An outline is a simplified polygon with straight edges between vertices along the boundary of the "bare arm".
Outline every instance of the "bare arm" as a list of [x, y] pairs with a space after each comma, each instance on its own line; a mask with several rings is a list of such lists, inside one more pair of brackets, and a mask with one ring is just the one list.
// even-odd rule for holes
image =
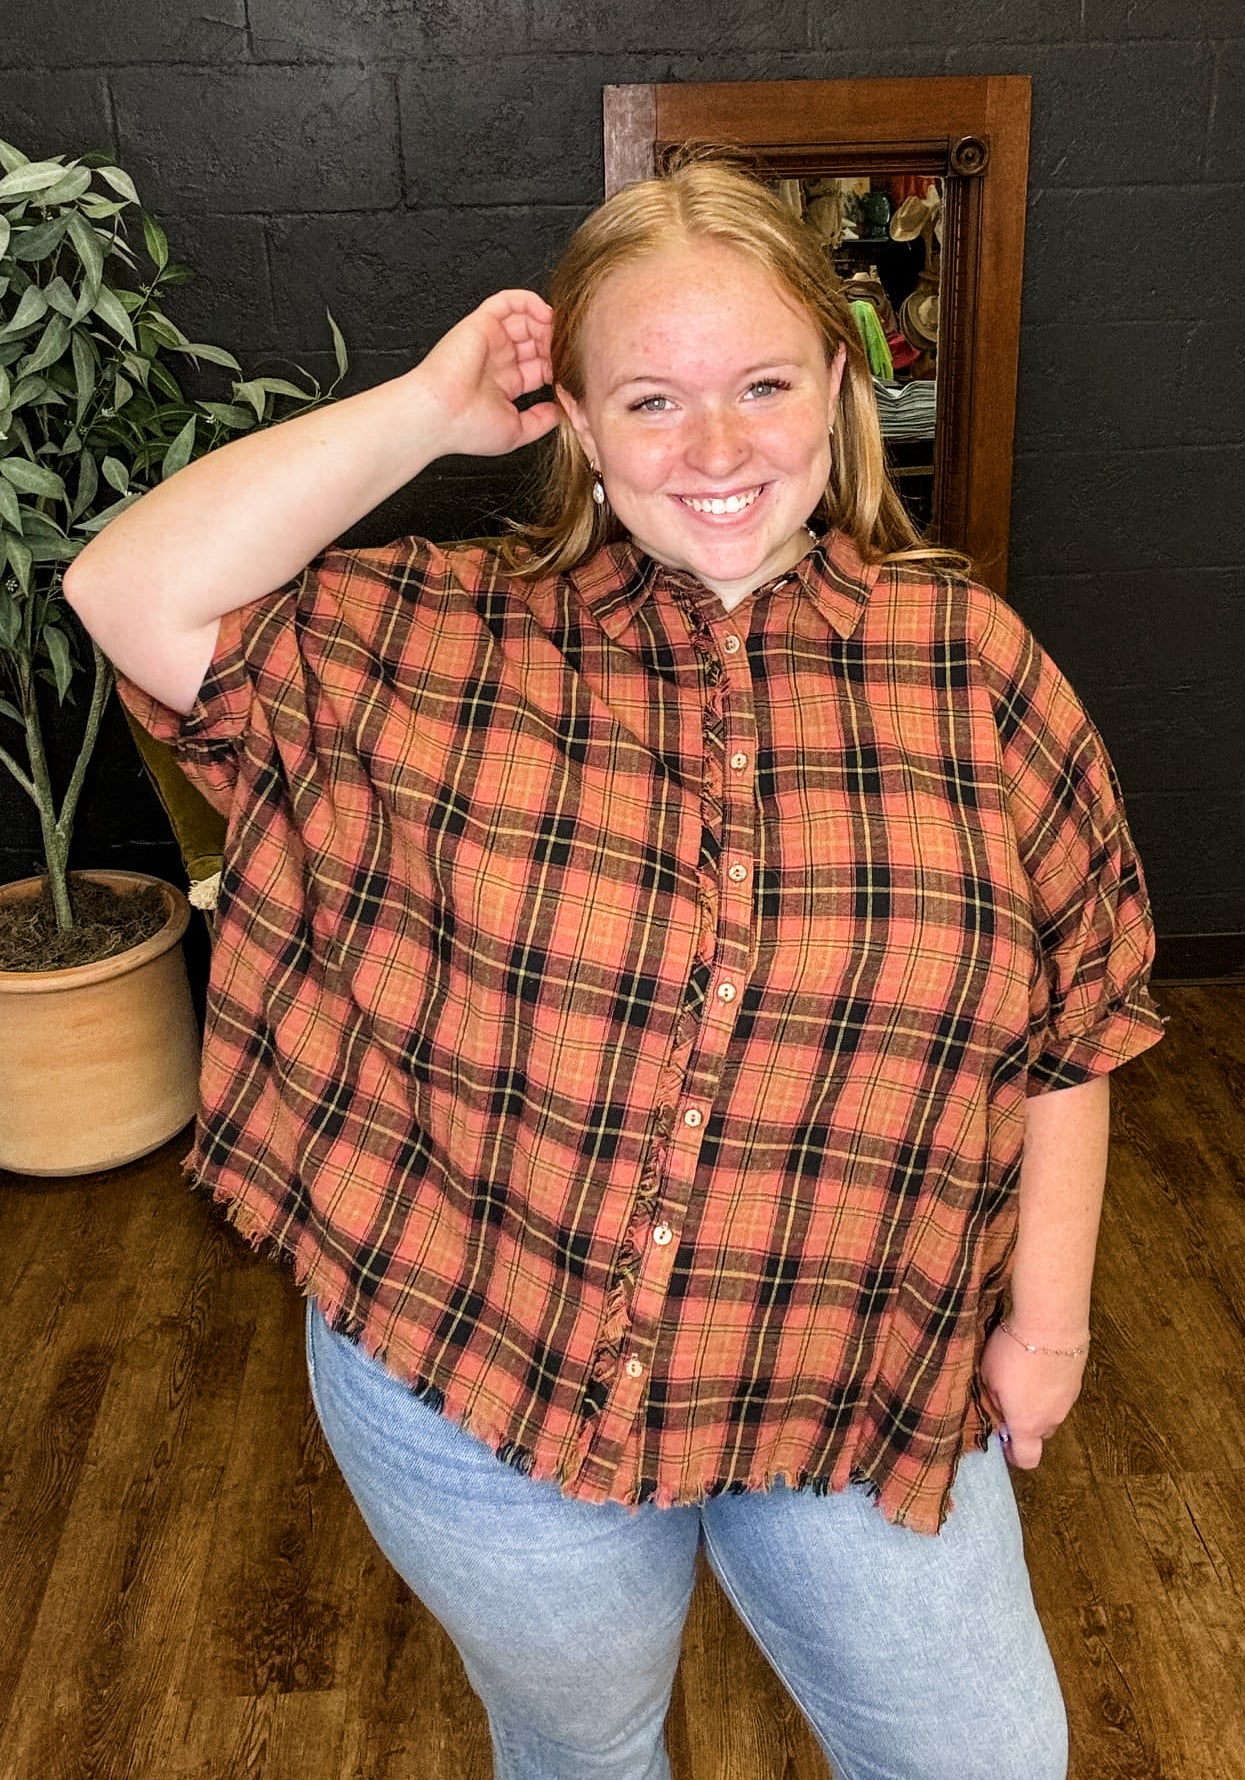
[[[1009, 1325], [1023, 1342], [1047, 1349], [1075, 1348], [1087, 1344], [1092, 1276], [1106, 1171], [1109, 1118], [1109, 1076], [1103, 1075], [1075, 1087], [1031, 1097], [1026, 1104], [1026, 1132], [1019, 1193], [1019, 1230], [1013, 1265]], [[1008, 1456], [1015, 1465], [1030, 1469], [1040, 1461], [1043, 1440], [1055, 1431], [1079, 1395], [1086, 1358], [1052, 1353], [1032, 1353], [1001, 1329], [995, 1330], [984, 1347], [981, 1376], [995, 1413], [1010, 1433]]]
[[546, 401], [519, 412], [515, 400], [548, 382], [549, 309], [533, 292], [500, 292], [452, 329], [414, 370], [350, 399], [240, 440], [195, 462], [129, 508], [91, 542], [65, 574], [65, 594], [101, 647], [126, 674], [175, 710], [190, 711], [212, 654], [220, 617], [284, 584], [343, 532], [438, 457], [451, 453], [499, 456], [543, 435], [555, 423], [558, 410]]

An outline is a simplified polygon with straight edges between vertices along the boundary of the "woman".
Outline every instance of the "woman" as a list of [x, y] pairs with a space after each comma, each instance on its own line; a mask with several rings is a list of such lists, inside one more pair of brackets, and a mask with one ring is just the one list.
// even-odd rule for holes
[[[193, 1171], [245, 1232], [289, 1257], [307, 1295], [312, 1388], [330, 1442], [378, 1542], [455, 1640], [488, 1712], [503, 1780], [656, 1780], [669, 1774], [661, 1737], [699, 1543], [845, 1780], [1039, 1780], [1065, 1772], [1063, 1708], [1028, 1588], [1006, 1462], [1031, 1467], [1080, 1389], [1106, 1145], [1107, 1071], [1160, 1036], [1144, 984], [1151, 939], [1142, 885], [1102, 746], [1069, 688], [1011, 611], [918, 541], [885, 477], [867, 364], [813, 238], [746, 175], [702, 162], [616, 195], [581, 228], [554, 278], [552, 308], [528, 291], [491, 297], [404, 377], [192, 465], [111, 525], [72, 568], [69, 597], [128, 679], [124, 696], [231, 816]], [[321, 551], [437, 455], [503, 453], [557, 429], [544, 519], [499, 547]]]

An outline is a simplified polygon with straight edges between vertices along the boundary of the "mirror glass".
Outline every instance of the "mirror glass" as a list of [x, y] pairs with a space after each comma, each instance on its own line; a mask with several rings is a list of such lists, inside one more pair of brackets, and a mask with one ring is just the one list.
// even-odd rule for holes
[[870, 363], [889, 468], [911, 517], [923, 535], [934, 525], [934, 453], [938, 416], [938, 350], [941, 283], [942, 179], [921, 173], [872, 174], [863, 173], [775, 179], [771, 187], [817, 237], [851, 307]]

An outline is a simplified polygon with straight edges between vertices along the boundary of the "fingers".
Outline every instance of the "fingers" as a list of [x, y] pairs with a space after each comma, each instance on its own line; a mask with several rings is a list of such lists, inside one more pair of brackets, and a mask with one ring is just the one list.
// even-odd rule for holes
[[526, 445], [546, 435], [557, 425], [562, 412], [555, 402], [536, 403], [518, 413], [521, 435], [520, 443]]
[[1038, 1436], [1014, 1434], [1007, 1426], [1000, 1424], [998, 1433], [1007, 1462], [1015, 1468], [1026, 1470], [1036, 1469], [1041, 1460], [1044, 1449], [1044, 1439]]
[[551, 306], [535, 292], [524, 288], [514, 288], [496, 292], [479, 305], [480, 310], [491, 312], [501, 318], [510, 315], [519, 316], [527, 315], [546, 324], [551, 322], [553, 314]]
[[479, 306], [477, 313], [485, 315], [499, 324], [516, 350], [533, 347], [547, 357], [551, 335], [553, 312], [550, 306], [534, 292], [526, 290], [509, 290], [496, 293]]
[[529, 394], [552, 381], [551, 357], [552, 312], [548, 305], [532, 291], [501, 291], [482, 304], [475, 314], [486, 323], [490, 347], [492, 374], [512, 399], [521, 394]]

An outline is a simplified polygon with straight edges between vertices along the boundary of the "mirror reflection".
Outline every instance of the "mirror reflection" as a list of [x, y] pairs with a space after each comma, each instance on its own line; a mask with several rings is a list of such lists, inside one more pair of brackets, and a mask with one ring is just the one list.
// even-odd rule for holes
[[909, 512], [922, 533], [930, 533], [934, 523], [934, 457], [938, 403], [938, 359], [943, 201], [942, 180], [920, 173], [864, 174], [781, 178], [770, 183], [788, 206], [821, 241], [854, 314], [870, 364], [890, 471]]

